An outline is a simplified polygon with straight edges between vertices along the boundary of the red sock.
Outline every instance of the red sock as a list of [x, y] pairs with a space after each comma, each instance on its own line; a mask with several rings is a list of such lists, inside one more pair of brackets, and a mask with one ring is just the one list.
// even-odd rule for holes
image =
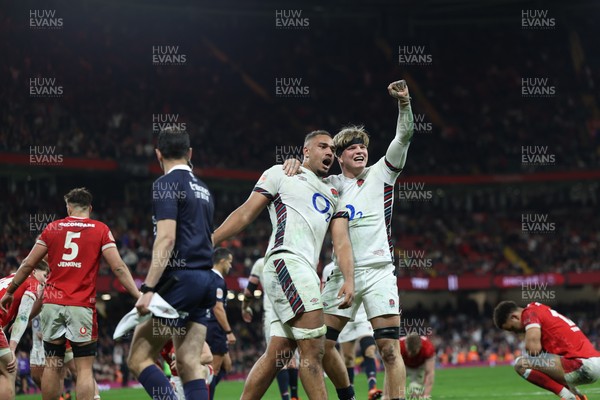
[[531, 369], [527, 369], [524, 378], [528, 381], [536, 385], [552, 392], [557, 395], [558, 395], [564, 387], [563, 385], [557, 382], [542, 372], [535, 370]]

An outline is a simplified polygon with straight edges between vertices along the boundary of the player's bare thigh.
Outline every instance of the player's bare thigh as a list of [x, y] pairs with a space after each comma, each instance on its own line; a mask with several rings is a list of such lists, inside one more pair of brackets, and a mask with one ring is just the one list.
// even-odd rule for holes
[[13, 360], [12, 353], [8, 353], [0, 356], [0, 398], [5, 397], [10, 399], [14, 398], [15, 392], [14, 392], [16, 376], [16, 369], [12, 372], [8, 372], [8, 364]]

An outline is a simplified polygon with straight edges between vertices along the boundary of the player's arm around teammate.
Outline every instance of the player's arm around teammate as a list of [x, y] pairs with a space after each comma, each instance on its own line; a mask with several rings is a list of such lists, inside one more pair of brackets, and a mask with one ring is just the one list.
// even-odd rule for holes
[[[303, 147], [305, 176], [297, 178], [284, 176], [280, 166], [273, 166], [262, 175], [247, 203], [233, 213], [214, 234], [216, 243], [240, 231], [240, 227], [230, 226], [234, 220], [247, 225], [249, 219], [243, 220], [239, 215], [257, 193], [266, 198], [262, 208], [268, 205], [274, 228], [266, 255], [264, 285], [266, 292], [273, 304], [276, 317], [272, 323], [271, 339], [264, 354], [253, 367], [244, 387], [243, 399], [254, 399], [262, 396], [274, 378], [277, 371], [287, 364], [297, 345], [300, 350], [300, 374], [304, 388], [311, 399], [322, 399], [327, 398], [322, 369], [322, 356], [325, 328], [323, 322], [323, 313], [316, 266], [322, 243], [334, 213], [347, 218], [347, 213], [338, 203], [338, 194], [334, 187], [323, 180], [333, 161], [332, 137], [325, 131], [314, 131], [306, 136]], [[261, 210], [249, 211], [252, 218]], [[344, 301], [351, 297], [354, 293], [346, 293]]]

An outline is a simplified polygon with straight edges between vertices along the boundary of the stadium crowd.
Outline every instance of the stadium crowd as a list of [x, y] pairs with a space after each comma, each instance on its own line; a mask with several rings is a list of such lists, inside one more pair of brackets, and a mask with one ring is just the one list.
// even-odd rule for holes
[[[335, 130], [348, 123], [364, 124], [373, 138], [373, 154], [382, 154], [394, 127], [394, 110], [385, 92], [386, 85], [400, 74], [410, 79], [418, 124], [407, 174], [513, 173], [534, 170], [571, 170], [597, 167], [600, 154], [600, 122], [597, 118], [599, 63], [590, 35], [573, 36], [566, 28], [542, 33], [508, 28], [432, 28], [407, 34], [398, 27], [388, 27], [388, 34], [366, 35], [360, 30], [331, 21], [329, 29], [318, 24], [294, 37], [272, 34], [271, 24], [237, 27], [254, 33], [235, 41], [212, 39], [222, 32], [209, 24], [199, 41], [186, 34], [191, 20], [181, 15], [178, 28], [166, 33], [149, 32], [143, 25], [126, 23], [131, 16], [113, 15], [106, 19], [101, 10], [84, 24], [77, 20], [71, 22], [73, 34], [42, 35], [0, 13], [1, 31], [19, 39], [5, 42], [1, 47], [9, 62], [2, 65], [1, 78], [5, 92], [0, 101], [0, 150], [28, 154], [32, 145], [56, 146], [56, 151], [66, 157], [114, 159], [122, 163], [148, 160], [152, 155], [156, 132], [152, 124], [158, 115], [174, 114], [192, 135], [196, 166], [263, 170], [292, 146], [292, 155], [298, 155], [299, 138], [306, 132], [316, 128]], [[166, 43], [176, 44], [188, 60], [181, 66], [157, 66], [152, 64], [152, 47]], [[65, 91], [60, 99], [31, 97], [27, 88], [32, 77], [55, 78]], [[422, 46], [432, 61], [426, 65], [398, 65], [398, 45]], [[277, 97], [276, 78], [299, 78], [308, 89], [308, 98]], [[522, 94], [522, 78], [548, 78], [547, 86], [556, 89], [551, 97], [527, 97]], [[522, 146], [544, 146], [555, 161], [541, 164], [522, 164]], [[332, 46], [341, 47], [337, 53], [358, 55], [358, 60], [352, 69], [340, 64], [327, 50]], [[25, 47], [38, 54], [33, 58]], [[520, 46], [504, 46], [509, 42]]]
[[[409, 204], [396, 200], [401, 211], [394, 214], [392, 239], [395, 246], [397, 259], [412, 254], [431, 261], [426, 268], [399, 268], [399, 276], [442, 276], [450, 274], [499, 275], [515, 275], [527, 272], [556, 272], [561, 273], [600, 270], [600, 247], [600, 224], [594, 212], [600, 198], [597, 185], [591, 184], [584, 199], [573, 187], [561, 188], [551, 195], [541, 189], [541, 194], [550, 205], [554, 201], [558, 206], [545, 205], [542, 210], [532, 211], [528, 204], [540, 204], [536, 198], [527, 201], [520, 197], [512, 204], [493, 206], [492, 197], [505, 197], [505, 190], [498, 189], [489, 193], [487, 206], [470, 207], [478, 196], [467, 194], [445, 194], [446, 202]], [[61, 217], [64, 205], [55, 199], [32, 193], [19, 197], [9, 193], [1, 202], [7, 206], [0, 209], [0, 216], [5, 223], [2, 227], [0, 245], [0, 275], [4, 276], [19, 265], [37, 235], [49, 221], [42, 220]], [[149, 206], [140, 198], [132, 198], [124, 202], [113, 199], [126, 197], [123, 193], [95, 193], [96, 212], [112, 229], [118, 244], [122, 258], [135, 275], [145, 275], [149, 267], [153, 242], [151, 222], [144, 211]], [[226, 243], [235, 256], [230, 277], [248, 277], [252, 262], [263, 254], [268, 242], [270, 228], [268, 218], [262, 218], [235, 239]], [[220, 207], [215, 222], [222, 221], [226, 212], [242, 202], [243, 196], [226, 191], [216, 191]], [[529, 213], [548, 213], [549, 230], [529, 231], [523, 229], [522, 215]], [[331, 245], [325, 244], [319, 271], [331, 258]], [[103, 264], [99, 274], [110, 274], [109, 268]], [[518, 260], [506, 256], [507, 249], [518, 256]]]

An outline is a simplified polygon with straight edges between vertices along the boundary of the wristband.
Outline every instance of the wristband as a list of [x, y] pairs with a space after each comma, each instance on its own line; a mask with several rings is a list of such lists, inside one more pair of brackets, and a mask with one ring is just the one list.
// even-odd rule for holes
[[228, 331], [226, 331], [225, 334], [230, 334], [233, 332], [230, 330]]
[[257, 289], [258, 285], [256, 283], [250, 282], [249, 282], [246, 288], [251, 294], [253, 296], [255, 290]]
[[148, 292], [155, 292], [155, 287], [151, 287], [143, 283], [140, 288], [140, 292], [144, 294]]

